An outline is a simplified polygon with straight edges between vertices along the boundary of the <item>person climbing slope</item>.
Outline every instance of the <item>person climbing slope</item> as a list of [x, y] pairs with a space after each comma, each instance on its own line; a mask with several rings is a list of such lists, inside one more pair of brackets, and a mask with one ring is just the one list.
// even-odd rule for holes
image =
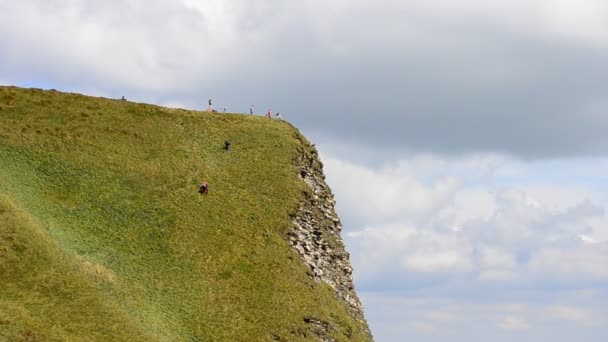
[[201, 183], [199, 187], [199, 191], [198, 191], [201, 195], [205, 195], [208, 194], [209, 186], [207, 182], [205, 181]]

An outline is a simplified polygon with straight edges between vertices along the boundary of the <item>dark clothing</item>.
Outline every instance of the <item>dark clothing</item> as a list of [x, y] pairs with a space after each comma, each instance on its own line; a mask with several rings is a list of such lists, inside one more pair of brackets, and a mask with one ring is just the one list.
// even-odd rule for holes
[[204, 182], [200, 185], [198, 193], [199, 192], [202, 195], [204, 195], [208, 193], [209, 187], [207, 182]]

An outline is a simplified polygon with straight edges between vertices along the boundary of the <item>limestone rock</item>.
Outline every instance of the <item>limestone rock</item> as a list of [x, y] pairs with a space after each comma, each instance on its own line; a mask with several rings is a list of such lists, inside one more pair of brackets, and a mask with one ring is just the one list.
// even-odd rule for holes
[[[322, 165], [316, 151], [313, 147], [308, 155], [304, 149], [297, 161], [298, 174], [308, 186], [311, 192], [302, 199], [299, 210], [292, 220], [292, 224], [288, 237], [294, 250], [299, 254], [302, 260], [310, 269], [309, 275], [318, 282], [325, 282], [333, 289], [337, 297], [342, 300], [351, 316], [360, 323], [371, 341], [372, 337], [363, 312], [363, 307], [355, 292], [352, 276], [353, 270], [349, 260], [349, 255], [345, 250], [340, 235], [342, 228], [339, 218], [335, 210], [335, 201], [330, 189], [325, 182], [325, 177], [322, 170]], [[309, 323], [315, 326], [318, 331], [326, 330], [328, 326], [312, 319]]]

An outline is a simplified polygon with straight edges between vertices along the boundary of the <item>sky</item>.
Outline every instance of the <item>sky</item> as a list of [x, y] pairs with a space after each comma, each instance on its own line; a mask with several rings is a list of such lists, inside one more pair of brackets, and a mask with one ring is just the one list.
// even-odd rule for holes
[[251, 103], [259, 114], [270, 108], [298, 127], [319, 148], [344, 226], [343, 236], [354, 267], [355, 283], [376, 341], [444, 341], [448, 339], [482, 341], [605, 341], [608, 337], [608, 121], [608, 2], [601, 0], [306, 0], [295, 2], [268, 0], [132, 0], [122, 1], [46, 0], [0, 0], [0, 84], [63, 90], [192, 109], [205, 109], [208, 98], [234, 112], [248, 112]]

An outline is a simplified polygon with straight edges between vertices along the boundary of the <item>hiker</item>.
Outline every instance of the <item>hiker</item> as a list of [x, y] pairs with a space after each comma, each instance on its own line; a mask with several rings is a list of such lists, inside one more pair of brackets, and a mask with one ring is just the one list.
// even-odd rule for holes
[[224, 144], [224, 149], [227, 151], [225, 152], [230, 152], [231, 142], [228, 140], [226, 140]]
[[251, 105], [249, 109], [249, 114], [252, 115], [253, 115], [253, 107], [255, 106]]
[[282, 118], [280, 112], [277, 112], [276, 115], [275, 115], [278, 120], [282, 120]]
[[271, 118], [272, 118], [272, 113], [271, 109], [268, 109], [266, 116], [266, 117]]
[[226, 113], [227, 111], [227, 107], [226, 106], [222, 106], [221, 108], [223, 113]]
[[199, 191], [198, 191], [201, 195], [205, 195], [208, 194], [209, 186], [207, 182], [205, 181], [200, 184]]
[[208, 103], [209, 107], [212, 107], [212, 98], [209, 98]]

